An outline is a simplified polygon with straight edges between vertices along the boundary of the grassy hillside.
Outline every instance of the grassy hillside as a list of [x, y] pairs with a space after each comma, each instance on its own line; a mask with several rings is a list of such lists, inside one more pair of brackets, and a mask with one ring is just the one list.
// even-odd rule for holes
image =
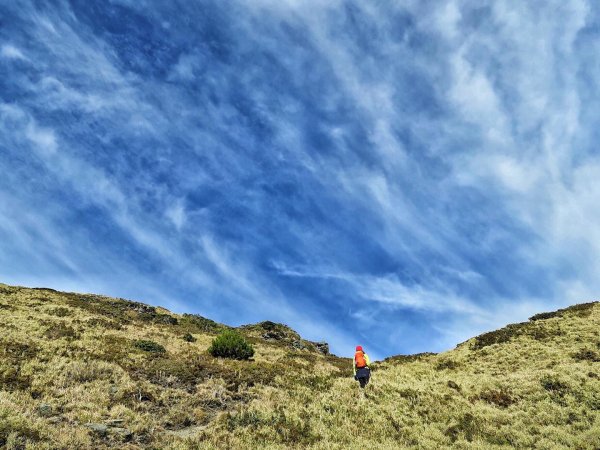
[[0, 448], [178, 448], [428, 448], [563, 448], [600, 449], [600, 305], [591, 303], [533, 317], [530, 321], [478, 336], [445, 353], [392, 357], [374, 366], [372, 382], [363, 397], [351, 376], [351, 360], [324, 354], [324, 346], [306, 341], [286, 326], [269, 322], [239, 328], [256, 350], [253, 361], [215, 359], [206, 351], [214, 338], [225, 326], [198, 316], [179, 316], [162, 309], [120, 299], [0, 285]]

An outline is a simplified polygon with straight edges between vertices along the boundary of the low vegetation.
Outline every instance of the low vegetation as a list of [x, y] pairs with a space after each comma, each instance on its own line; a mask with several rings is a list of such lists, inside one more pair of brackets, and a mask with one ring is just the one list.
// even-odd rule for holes
[[268, 322], [233, 329], [197, 315], [175, 315], [161, 308], [106, 297], [0, 285], [0, 444], [0, 448], [21, 449], [125, 448], [129, 449], [268, 448], [356, 449], [361, 448], [491, 448], [600, 448], [600, 305], [589, 303], [531, 317], [531, 321], [483, 334], [441, 354], [399, 355], [373, 365], [372, 381], [362, 397], [352, 375], [350, 359], [329, 355], [324, 344], [307, 341], [285, 325]]
[[234, 330], [225, 330], [218, 335], [213, 341], [209, 349], [210, 354], [215, 357], [221, 357], [242, 360], [250, 359], [254, 354], [254, 350], [253, 348], [240, 333]]

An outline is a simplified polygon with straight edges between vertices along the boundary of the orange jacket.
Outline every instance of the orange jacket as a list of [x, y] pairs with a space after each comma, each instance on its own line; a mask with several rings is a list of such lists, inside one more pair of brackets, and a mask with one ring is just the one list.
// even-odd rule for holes
[[366, 367], [368, 367], [370, 364], [370, 359], [368, 355], [365, 352], [361, 351], [357, 351], [355, 354], [353, 361], [353, 369], [354, 375], [356, 375], [357, 365], [357, 354], [361, 353], [366, 363]]

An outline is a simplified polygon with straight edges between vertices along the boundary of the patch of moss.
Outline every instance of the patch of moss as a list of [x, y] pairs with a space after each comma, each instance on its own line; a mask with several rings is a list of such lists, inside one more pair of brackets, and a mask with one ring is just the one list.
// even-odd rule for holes
[[123, 326], [116, 320], [112, 320], [99, 317], [92, 317], [85, 322], [85, 324], [91, 327], [96, 327], [105, 329], [116, 330], [122, 330]]
[[197, 339], [190, 333], [186, 333], [183, 337], [183, 340], [191, 343], [196, 342]]
[[501, 329], [485, 333], [476, 337], [471, 345], [471, 349], [478, 350], [490, 345], [506, 343], [520, 336], [528, 336], [536, 340], [543, 340], [564, 334], [558, 325], [551, 327], [544, 325], [540, 325], [534, 322], [524, 322], [515, 324], [511, 324]]
[[66, 324], [63, 322], [56, 322], [51, 324], [44, 334], [45, 337], [52, 340], [60, 339], [75, 340], [80, 338], [80, 334], [71, 326]]
[[512, 324], [498, 330], [485, 333], [476, 337], [471, 347], [473, 350], [478, 350], [490, 345], [508, 342], [512, 339], [522, 334], [524, 328], [527, 323], [520, 323], [516, 324]]
[[596, 351], [589, 349], [583, 348], [578, 351], [577, 352], [572, 354], [572, 357], [576, 360], [581, 361], [585, 361], [600, 362], [600, 355]]
[[442, 370], [454, 370], [460, 367], [461, 365], [460, 363], [451, 359], [446, 358], [446, 359], [441, 360], [436, 364], [435, 369], [439, 371]]
[[23, 374], [21, 368], [23, 363], [31, 359], [37, 354], [38, 350], [34, 345], [24, 343], [0, 341], [0, 387], [9, 391], [18, 390], [25, 390], [29, 388], [31, 384], [31, 380], [29, 376]]
[[544, 375], [540, 380], [541, 385], [544, 389], [552, 394], [557, 396], [562, 397], [569, 392], [569, 386], [555, 376], [551, 375]]
[[559, 316], [558, 310], [553, 312], [544, 312], [536, 314], [530, 317], [528, 320], [532, 321], [545, 320], [557, 317]]
[[477, 396], [469, 398], [471, 401], [480, 400], [493, 405], [497, 406], [501, 408], [506, 408], [513, 404], [517, 403], [518, 399], [506, 388], [501, 388], [499, 389], [486, 389], [481, 392]]
[[66, 317], [73, 315], [72, 310], [68, 309], [70, 308], [61, 307], [57, 307], [51, 309], [46, 312], [50, 315], [51, 315], [63, 318]]
[[139, 349], [146, 352], [152, 353], [156, 353], [161, 354], [166, 353], [166, 349], [162, 345], [150, 340], [138, 340], [134, 342], [134, 346]]

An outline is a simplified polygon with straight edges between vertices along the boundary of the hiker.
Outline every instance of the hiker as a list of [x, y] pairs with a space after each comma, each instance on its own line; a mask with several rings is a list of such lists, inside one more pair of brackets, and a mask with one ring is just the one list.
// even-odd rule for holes
[[369, 366], [370, 362], [369, 356], [364, 352], [362, 346], [358, 345], [355, 352], [353, 364], [354, 376], [355, 380], [359, 381], [361, 388], [365, 388], [370, 378], [370, 370]]

